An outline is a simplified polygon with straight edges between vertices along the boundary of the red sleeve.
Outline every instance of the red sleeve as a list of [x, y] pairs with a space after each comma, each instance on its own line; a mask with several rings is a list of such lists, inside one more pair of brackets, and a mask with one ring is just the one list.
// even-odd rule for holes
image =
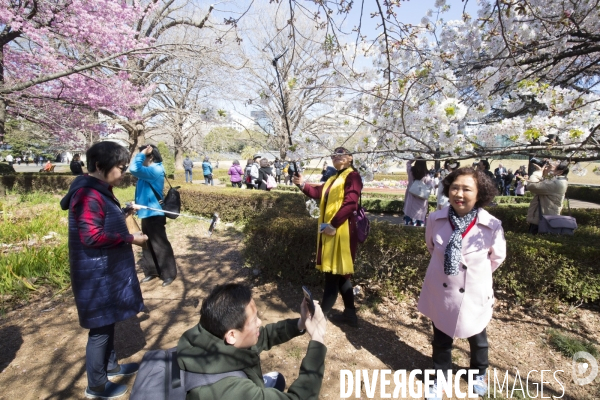
[[354, 171], [347, 176], [344, 189], [344, 200], [341, 207], [331, 221], [331, 225], [335, 228], [337, 228], [345, 222], [357, 209], [359, 198], [363, 187], [361, 178], [358, 172]]
[[86, 246], [94, 248], [110, 248], [133, 242], [133, 235], [108, 232], [104, 231], [105, 212], [104, 208], [105, 204], [105, 199], [98, 191], [88, 188], [82, 188], [75, 193], [71, 201], [71, 210], [74, 214], [75, 219], [81, 242]]
[[307, 183], [305, 183], [304, 187], [302, 190], [303, 193], [309, 197], [320, 201], [322, 194], [323, 186], [325, 185], [321, 185], [313, 186]]

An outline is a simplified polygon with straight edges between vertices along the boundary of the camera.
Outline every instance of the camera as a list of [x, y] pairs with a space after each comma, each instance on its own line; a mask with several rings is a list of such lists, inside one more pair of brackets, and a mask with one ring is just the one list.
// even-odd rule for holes
[[544, 160], [537, 158], [531, 158], [530, 161], [530, 163], [532, 163], [542, 168], [546, 165], [548, 164], [548, 160]]

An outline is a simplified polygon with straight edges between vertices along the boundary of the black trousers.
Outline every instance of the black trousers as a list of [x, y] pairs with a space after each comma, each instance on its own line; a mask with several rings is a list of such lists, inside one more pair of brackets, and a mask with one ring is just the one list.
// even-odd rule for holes
[[[433, 341], [433, 354], [432, 356], [435, 370], [442, 370], [446, 376], [448, 370], [452, 370], [452, 359], [451, 354], [453, 342], [453, 338], [438, 329], [432, 323], [434, 332]], [[485, 327], [482, 332], [468, 338], [470, 349], [470, 364], [469, 369], [478, 370], [477, 375], [485, 374], [489, 365], [488, 352], [488, 341]]]
[[[166, 235], [166, 216], [153, 216], [142, 219], [142, 232], [148, 236], [147, 248], [143, 248], [143, 254], [142, 267], [146, 276], [154, 275], [158, 275], [164, 280], [171, 278], [175, 278], [177, 274], [176, 264], [172, 247]], [[160, 268], [157, 270], [156, 265]]]
[[330, 312], [337, 299], [338, 293], [341, 293], [345, 309], [355, 309], [354, 300], [354, 294], [350, 277], [352, 275], [338, 275], [330, 273], [325, 273], [325, 284], [323, 298], [321, 305], [322, 310], [325, 315]]
[[114, 336], [115, 324], [90, 329], [88, 336], [88, 340], [86, 348], [86, 369], [89, 387], [97, 387], [105, 384], [108, 380], [107, 375], [107, 371], [117, 368], [118, 364], [114, 348]]

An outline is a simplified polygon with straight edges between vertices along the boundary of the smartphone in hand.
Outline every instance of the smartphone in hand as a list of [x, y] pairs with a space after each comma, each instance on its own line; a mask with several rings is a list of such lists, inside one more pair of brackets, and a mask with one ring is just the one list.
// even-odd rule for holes
[[323, 232], [329, 224], [325, 223], [321, 223], [320, 226], [320, 232]]
[[315, 311], [315, 307], [311, 292], [309, 290], [306, 286], [302, 286], [303, 293], [306, 300], [309, 312], [312, 318], [312, 316], [314, 316]]

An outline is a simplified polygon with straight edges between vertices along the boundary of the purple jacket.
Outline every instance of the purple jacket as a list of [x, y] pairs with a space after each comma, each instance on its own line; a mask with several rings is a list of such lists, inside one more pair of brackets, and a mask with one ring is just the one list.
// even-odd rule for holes
[[229, 170], [228, 173], [230, 176], [230, 181], [233, 183], [241, 182], [242, 181], [242, 177], [244, 173], [242, 169], [239, 165], [232, 165]]

